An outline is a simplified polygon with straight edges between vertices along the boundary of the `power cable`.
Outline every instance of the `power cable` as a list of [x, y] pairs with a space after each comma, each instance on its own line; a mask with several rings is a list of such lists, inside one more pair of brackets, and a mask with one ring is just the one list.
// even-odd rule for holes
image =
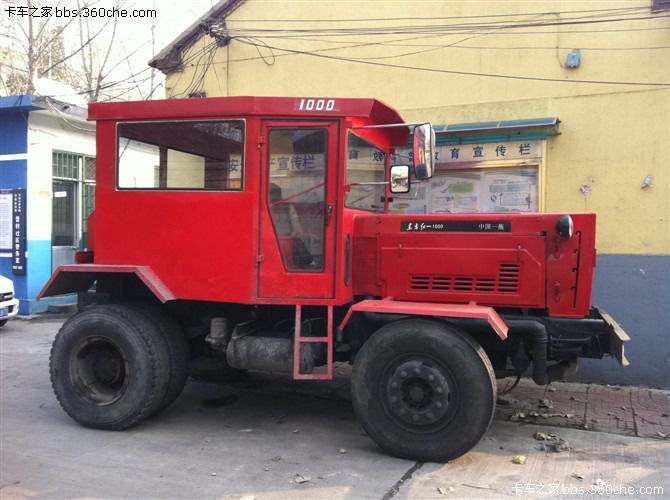
[[550, 20], [531, 22], [523, 22], [503, 24], [490, 24], [486, 25], [476, 24], [444, 25], [439, 24], [429, 25], [368, 28], [331, 28], [318, 30], [310, 29], [262, 29], [242, 30], [228, 27], [227, 34], [234, 36], [267, 36], [278, 33], [284, 34], [293, 33], [297, 35], [306, 34], [318, 34], [322, 36], [340, 36], [344, 34], [383, 35], [389, 35], [407, 33], [443, 33], [456, 30], [478, 30], [496, 28], [500, 27], [510, 29], [559, 26], [565, 26], [638, 21], [668, 18], [670, 15], [656, 15], [652, 16], [618, 18], [612, 19], [568, 20]]
[[[571, 79], [568, 80], [555, 78], [525, 76], [475, 72], [441, 69], [383, 63], [372, 61], [322, 54], [314, 52], [294, 50], [273, 46], [269, 46], [276, 50], [284, 51], [304, 55], [328, 59], [391, 68], [420, 71], [434, 73], [495, 78], [520, 80], [571, 83], [598, 84], [665, 87], [670, 86], [670, 82], [665, 83], [655, 82], [632, 82]], [[237, 40], [241, 43], [251, 44], [243, 40]]]
[[556, 14], [590, 13], [593, 12], [614, 12], [629, 11], [633, 10], [648, 11], [648, 7], [626, 7], [618, 8], [596, 9], [550, 12], [533, 12], [500, 14], [480, 15], [462, 16], [447, 16], [405, 17], [383, 18], [359, 18], [337, 19], [324, 19], [320, 18], [316, 19], [236, 19], [235, 22], [307, 22], [311, 23], [320, 22], [359, 22], [382, 21], [409, 20], [432, 20], [455, 19], [495, 18], [504, 17], [543, 15]]

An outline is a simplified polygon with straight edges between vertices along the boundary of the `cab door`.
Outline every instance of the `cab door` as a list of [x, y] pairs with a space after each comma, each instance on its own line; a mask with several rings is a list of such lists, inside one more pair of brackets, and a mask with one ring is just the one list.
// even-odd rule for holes
[[258, 268], [258, 296], [262, 298], [286, 299], [287, 303], [293, 299], [334, 298], [336, 204], [335, 199], [337, 180], [338, 151], [337, 122], [264, 122], [262, 129], [262, 159], [260, 229], [259, 252], [257, 258]]

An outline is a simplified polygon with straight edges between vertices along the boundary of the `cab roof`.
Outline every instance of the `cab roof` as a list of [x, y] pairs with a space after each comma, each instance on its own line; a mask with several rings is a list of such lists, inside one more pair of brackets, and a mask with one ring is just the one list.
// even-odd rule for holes
[[[261, 97], [238, 96], [228, 97], [156, 100], [144, 101], [130, 101], [103, 103], [89, 103], [88, 120], [166, 119], [207, 118], [222, 116], [281, 116], [319, 118], [330, 116], [337, 117], [346, 117], [369, 118], [380, 124], [404, 122], [396, 110], [376, 99], [368, 98], [323, 98], [301, 97]], [[308, 101], [312, 101], [312, 109], [307, 111]], [[319, 105], [314, 104], [320, 101]]]
[[[88, 119], [96, 121], [115, 121], [208, 119], [226, 117], [242, 118], [250, 117], [323, 119], [328, 118], [350, 118], [355, 126], [375, 124], [399, 124], [405, 122], [396, 110], [374, 98], [324, 98], [302, 97], [266, 97], [236, 96], [226, 97], [179, 99], [101, 103], [89, 103]], [[387, 132], [394, 144], [405, 144], [409, 135], [409, 127], [392, 127]]]

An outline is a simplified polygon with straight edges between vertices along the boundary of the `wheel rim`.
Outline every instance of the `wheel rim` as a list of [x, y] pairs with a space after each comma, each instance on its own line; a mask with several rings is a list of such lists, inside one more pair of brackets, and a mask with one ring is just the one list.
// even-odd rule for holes
[[389, 365], [385, 371], [381, 387], [386, 413], [402, 427], [413, 432], [433, 432], [447, 424], [451, 418], [457, 405], [455, 386], [448, 370], [440, 364], [429, 358], [417, 356], [403, 358]]
[[70, 373], [72, 383], [83, 398], [99, 406], [109, 405], [117, 401], [124, 393], [128, 384], [128, 364], [123, 352], [118, 345], [106, 338], [97, 336], [87, 338], [75, 350], [70, 362]]

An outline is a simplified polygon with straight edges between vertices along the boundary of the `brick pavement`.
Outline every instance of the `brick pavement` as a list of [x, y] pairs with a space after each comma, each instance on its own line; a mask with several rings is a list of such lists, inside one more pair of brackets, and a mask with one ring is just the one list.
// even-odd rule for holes
[[[510, 392], [499, 396], [496, 414], [496, 419], [563, 427], [568, 427], [663, 440], [670, 440], [670, 391], [666, 391], [636, 387], [626, 387], [556, 382], [546, 386], [537, 386], [529, 379], [522, 379], [517, 387]], [[513, 384], [511, 380], [499, 381], [499, 391], [503, 392]]]

